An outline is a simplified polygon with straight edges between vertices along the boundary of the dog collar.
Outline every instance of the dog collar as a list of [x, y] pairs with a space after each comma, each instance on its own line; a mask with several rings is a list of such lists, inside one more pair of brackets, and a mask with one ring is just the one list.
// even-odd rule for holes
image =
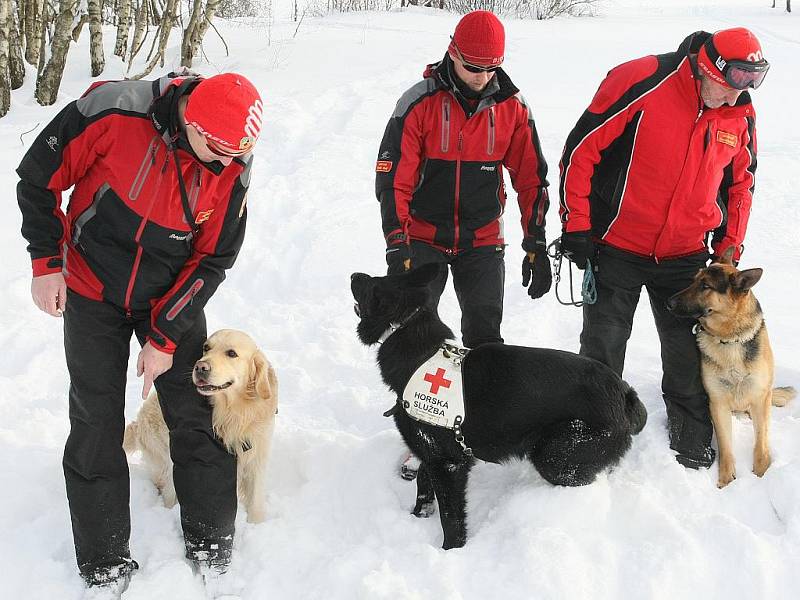
[[718, 341], [718, 343], [725, 344], [745, 344], [753, 340], [755, 337], [764, 326], [764, 320], [762, 316], [755, 327], [751, 329], [748, 336], [736, 338], [722, 338], [712, 334], [698, 322], [692, 327], [692, 332], [696, 335], [702, 332]]
[[394, 322], [390, 323], [389, 327], [382, 333], [377, 342], [377, 343], [382, 344], [395, 332], [403, 327], [420, 311], [421, 307], [417, 307], [415, 310], [399, 323]]

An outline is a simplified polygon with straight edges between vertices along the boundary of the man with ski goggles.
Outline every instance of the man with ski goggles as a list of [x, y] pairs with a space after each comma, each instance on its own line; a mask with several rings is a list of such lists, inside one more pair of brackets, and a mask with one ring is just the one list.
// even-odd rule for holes
[[666, 406], [670, 447], [679, 463], [690, 468], [709, 468], [715, 459], [708, 401], [700, 376], [700, 359], [690, 319], [680, 320], [666, 311], [666, 298], [689, 285], [698, 270], [706, 265], [710, 254], [720, 256], [732, 246], [737, 261], [741, 255], [753, 195], [757, 152], [755, 112], [748, 89], [760, 87], [769, 68], [756, 35], [741, 27], [710, 33], [699, 31], [688, 36], [674, 52], [646, 56], [623, 63], [610, 71], [567, 139], [561, 159], [561, 252], [582, 269], [589, 261], [595, 277], [596, 303], [583, 305], [583, 329], [580, 336], [580, 353], [602, 362], [622, 376], [627, 345], [642, 287], [647, 291], [661, 345], [663, 398]]

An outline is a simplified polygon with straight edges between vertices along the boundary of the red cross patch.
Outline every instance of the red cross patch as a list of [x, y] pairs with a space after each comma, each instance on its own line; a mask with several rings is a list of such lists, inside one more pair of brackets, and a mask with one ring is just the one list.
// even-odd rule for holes
[[444, 377], [446, 371], [442, 368], [437, 368], [436, 374], [426, 373], [423, 379], [427, 382], [431, 384], [430, 394], [434, 394], [438, 393], [440, 387], [449, 388], [452, 382]]

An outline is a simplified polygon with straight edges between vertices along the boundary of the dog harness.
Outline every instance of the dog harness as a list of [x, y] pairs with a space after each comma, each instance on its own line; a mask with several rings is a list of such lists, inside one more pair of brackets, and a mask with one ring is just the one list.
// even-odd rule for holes
[[462, 427], [466, 417], [465, 412], [462, 375], [462, 363], [470, 349], [443, 342], [435, 354], [422, 364], [411, 376], [403, 392], [401, 404], [406, 413], [414, 420], [436, 426], [453, 430], [455, 438], [467, 455], [472, 455], [472, 450], [465, 445]]

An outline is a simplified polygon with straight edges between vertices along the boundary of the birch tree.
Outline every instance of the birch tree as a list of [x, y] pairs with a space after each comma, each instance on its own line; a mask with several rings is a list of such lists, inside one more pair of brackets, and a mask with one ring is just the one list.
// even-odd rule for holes
[[11, 0], [0, 0], [0, 117], [4, 116], [8, 111], [10, 107], [10, 88], [9, 55], [9, 25], [12, 11]]
[[38, 67], [41, 42], [41, 36], [43, 32], [42, 20], [44, 5], [44, 0], [20, 0], [25, 4], [26, 8], [24, 12], [24, 25], [20, 22], [20, 27], [24, 30], [25, 44], [25, 60], [30, 64]]
[[[56, 100], [62, 77], [71, 40], [71, 32], [78, 5], [78, 0], [59, 0], [59, 13], [56, 19], [51, 45], [50, 56], [37, 78], [35, 96], [38, 103], [44, 106], [53, 104]], [[44, 57], [40, 56], [41, 61], [44, 61]]]
[[115, 44], [114, 55], [124, 58], [126, 53], [127, 47], [128, 35], [130, 24], [131, 0], [118, 0], [117, 30]]
[[[21, 7], [24, 5], [23, 0], [18, 0], [12, 3], [12, 9], [9, 19], [9, 64], [10, 86], [12, 90], [17, 89], [23, 85], [25, 72], [23, 53], [22, 47], [23, 39], [20, 31], [20, 27], [24, 13]], [[13, 6], [16, 2], [18, 10], [14, 11]]]
[[102, 37], [102, 33], [101, 10], [102, 0], [88, 0], [89, 27], [90, 33], [90, 47], [91, 73], [92, 77], [98, 76], [103, 72], [105, 65]]
[[191, 67], [193, 59], [199, 51], [203, 38], [207, 31], [209, 26], [219, 7], [221, 0], [207, 0], [205, 6], [204, 10], [202, 10], [203, 5], [202, 0], [194, 0], [193, 9], [189, 23], [183, 34], [181, 61], [181, 66]]

